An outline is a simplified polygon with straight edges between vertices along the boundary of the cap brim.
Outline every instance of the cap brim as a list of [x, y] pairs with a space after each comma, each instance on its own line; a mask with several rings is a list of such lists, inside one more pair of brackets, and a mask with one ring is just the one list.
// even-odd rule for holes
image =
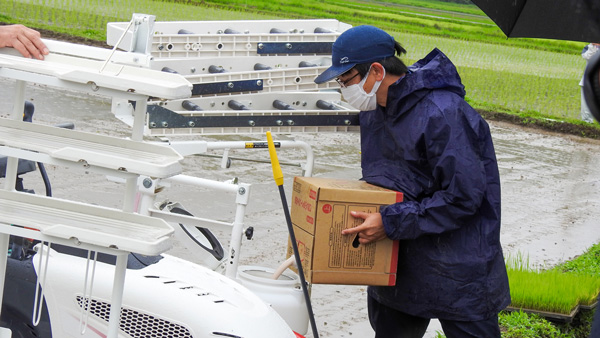
[[320, 84], [326, 82], [327, 82], [343, 74], [353, 68], [356, 64], [350, 63], [349, 64], [345, 64], [338, 66], [332, 66], [316, 77], [314, 81], [316, 84]]

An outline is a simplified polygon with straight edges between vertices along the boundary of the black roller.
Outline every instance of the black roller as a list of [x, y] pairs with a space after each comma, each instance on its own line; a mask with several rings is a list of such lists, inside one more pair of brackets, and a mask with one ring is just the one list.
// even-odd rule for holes
[[280, 100], [274, 100], [273, 103], [273, 107], [280, 110], [295, 110], [292, 106]]
[[28, 122], [32, 122], [32, 117], [34, 113], [35, 109], [35, 107], [33, 103], [29, 101], [25, 101], [24, 105], [23, 120], [24, 121]]
[[306, 61], [302, 61], [299, 63], [299, 67], [301, 68], [308, 67], [316, 67], [320, 65], [310, 62]]
[[178, 74], [178, 72], [173, 69], [172, 69], [168, 67], [164, 67], [160, 70], [163, 72]]
[[210, 65], [208, 69], [209, 73], [225, 73], [226, 71], [222, 66]]
[[269, 66], [261, 63], [256, 63], [254, 66], [254, 70], [258, 71], [263, 70], [269, 70], [273, 68]]
[[194, 32], [184, 29], [180, 29], [178, 32], [178, 34], [195, 34]]
[[338, 110], [338, 107], [333, 104], [330, 102], [322, 100], [318, 100], [316, 103], [317, 107], [318, 107], [325, 110]]
[[315, 28], [314, 33], [334, 33], [333, 31], [325, 28], [320, 27], [316, 27], [318, 28]]
[[193, 102], [189, 100], [183, 100], [181, 104], [183, 108], [189, 111], [202, 111], [203, 109], [199, 106]]
[[231, 101], [228, 101], [228, 107], [234, 110], [250, 110], [248, 107], [238, 101], [233, 100], [229, 100]]
[[233, 29], [229, 28], [228, 28], [224, 30], [224, 33], [227, 34], [242, 34], [242, 33]]
[[272, 28], [270, 31], [271, 34], [287, 34], [288, 32], [288, 31], [276, 28]]

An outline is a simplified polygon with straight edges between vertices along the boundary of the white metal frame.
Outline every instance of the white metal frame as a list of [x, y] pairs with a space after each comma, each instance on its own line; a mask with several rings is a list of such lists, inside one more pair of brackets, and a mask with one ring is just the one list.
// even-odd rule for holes
[[[168, 239], [173, 230], [164, 220], [132, 214], [138, 179], [142, 167], [155, 167], [150, 173], [165, 177], [177, 174], [180, 156], [172, 151], [174, 162], [163, 157], [163, 163], [152, 163], [146, 156], [136, 174], [134, 165], [125, 170], [118, 164], [119, 160], [126, 160], [129, 155], [138, 156], [132, 160], [137, 161], [145, 150], [154, 148], [159, 154], [168, 148], [142, 143], [147, 100], [149, 96], [167, 97], [173, 99], [189, 97], [191, 90], [191, 84], [180, 76], [129, 66], [52, 53], [43, 61], [22, 58], [14, 55], [14, 51], [5, 48], [0, 51], [0, 77], [16, 79], [13, 111], [10, 117], [13, 121], [5, 120], [2, 124], [7, 132], [12, 129], [18, 132], [3, 139], [0, 154], [8, 156], [4, 190], [1, 195], [3, 213], [0, 217], [0, 252], [7, 252], [10, 234], [116, 255], [116, 263], [108, 331], [108, 337], [117, 338], [119, 329], [119, 321], [128, 251], [142, 251], [148, 254], [157, 254], [168, 249], [170, 245]], [[116, 98], [135, 101], [138, 107], [133, 113], [133, 129], [130, 141], [71, 131], [54, 130], [50, 127], [29, 125], [21, 121], [25, 98], [25, 81], [83, 92], [91, 92]], [[14, 191], [18, 160], [15, 156], [57, 163], [82, 163], [89, 170], [97, 170], [125, 177], [127, 184], [122, 211], [105, 209], [31, 195]], [[157, 234], [155, 245], [151, 245], [147, 238], [130, 247], [131, 233], [113, 232], [112, 236], [96, 236], [121, 217], [135, 222], [122, 223], [123, 229], [137, 224], [144, 226], [154, 224], [162, 228], [164, 232]], [[48, 217], [55, 211], [60, 212], [60, 207], [72, 210], [72, 216], [91, 225], [84, 231], [71, 227], [66, 229], [61, 223]], [[128, 144], [137, 150], [128, 155], [88, 156], [105, 147], [112, 147], [120, 145], [127, 150]], [[2, 300], [7, 257], [0, 258], [0, 305]], [[28, 204], [38, 209], [33, 215], [19, 215], [15, 212]], [[12, 143], [10, 137], [18, 138], [24, 135], [37, 142]], [[44, 147], [44, 137], [56, 142], [57, 147]], [[32, 225], [33, 229], [17, 227], [13, 224]], [[81, 48], [91, 54], [98, 49]], [[87, 160], [80, 161], [79, 155], [86, 155]], [[72, 208], [80, 208], [79, 212], [73, 212]], [[102, 217], [113, 213], [113, 218]]]

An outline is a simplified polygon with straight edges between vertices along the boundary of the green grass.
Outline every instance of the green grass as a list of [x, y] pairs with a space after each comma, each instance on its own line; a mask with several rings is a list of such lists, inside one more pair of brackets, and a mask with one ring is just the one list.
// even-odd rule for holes
[[564, 272], [581, 273], [585, 273], [600, 276], [600, 243], [594, 245], [589, 248], [581, 255], [573, 259], [556, 266], [554, 269]]
[[[106, 41], [106, 26], [108, 22], [123, 21], [130, 21], [133, 13], [144, 13], [156, 15], [158, 20], [162, 21], [193, 20], [237, 20], [248, 19], [248, 13], [242, 9], [232, 10], [217, 8], [192, 6], [165, 1], [143, 0], [132, 0], [96, 2], [81, 0], [1, 0], [0, 5], [0, 10], [2, 21], [10, 23], [19, 23], [36, 28], [51, 30], [100, 41]], [[273, 19], [280, 19], [282, 16], [261, 14], [252, 14], [252, 19], [262, 20]]]
[[529, 314], [519, 311], [518, 312], [502, 313], [499, 316], [499, 325], [505, 329], [505, 331], [501, 333], [503, 338], [565, 338], [569, 336], [561, 332], [558, 328], [539, 316], [534, 314]]
[[[426, 35], [463, 40], [476, 41], [499, 45], [546, 50], [574, 55], [582, 49], [584, 43], [536, 39], [507, 39], [500, 29], [474, 5], [464, 5], [433, 1], [416, 0], [383, 2], [379, 1], [317, 0], [291, 0], [274, 2], [269, 0], [167, 0], [161, 1], [133, 0], [94, 2], [79, 0], [3, 0], [0, 4], [0, 12], [13, 19], [40, 27], [51, 25], [64, 27], [79, 35], [86, 31], [92, 32], [96, 36], [102, 36], [107, 19], [129, 20], [133, 12], [156, 14], [159, 20], [165, 21], [178, 20], [216, 20], [223, 19], [234, 20], [243, 17], [247, 19], [286, 18], [335, 18], [353, 25], [366, 24], [374, 24], [388, 31]], [[84, 23], [88, 29], [77, 28]], [[79, 18], [76, 12], [80, 12], [84, 15]]]
[[475, 108], [484, 108], [495, 105], [503, 107], [507, 111], [518, 113], [528, 111], [542, 112], [546, 115], [564, 118], [578, 118], [580, 107], [580, 88], [578, 84], [585, 67], [585, 60], [580, 56], [514, 47], [509, 48], [498, 45], [477, 42], [439, 38], [414, 34], [391, 33], [392, 35], [408, 49], [406, 61], [412, 63], [435, 47], [440, 49], [454, 62], [465, 85], [469, 101]]
[[[593, 318], [593, 312], [589, 312], [581, 313], [577, 318], [577, 325], [569, 324], [554, 324], [549, 322], [540, 316], [535, 314], [530, 314], [520, 311], [512, 312], [501, 312], [498, 317], [502, 338], [588, 338]], [[435, 336], [437, 338], [442, 338], [446, 337], [443, 333], [438, 331]]]
[[[570, 42], [538, 39], [534, 44], [531, 39], [515, 39], [507, 40], [504, 34], [474, 5], [464, 5], [454, 4], [437, 1], [390, 1], [394, 4], [409, 4], [402, 6], [394, 6], [382, 1], [350, 1], [344, 0], [310, 1], [291, 0], [274, 2], [269, 0], [248, 1], [244, 0], [190, 0], [191, 3], [218, 6], [225, 8], [239, 8], [273, 14], [283, 13], [290, 18], [334, 18], [354, 25], [365, 24], [375, 24], [384, 30], [406, 33], [413, 33], [457, 39], [548, 50], [559, 52], [574, 53], [581, 50], [583, 44]], [[416, 9], [420, 6], [426, 6], [426, 10]], [[463, 14], [472, 14], [468, 18]], [[460, 9], [459, 13], [452, 12]]]

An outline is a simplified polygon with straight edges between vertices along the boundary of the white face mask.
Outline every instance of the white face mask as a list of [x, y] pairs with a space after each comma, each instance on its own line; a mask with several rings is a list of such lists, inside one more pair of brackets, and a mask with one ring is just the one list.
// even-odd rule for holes
[[382, 81], [385, 76], [385, 68], [383, 77], [381, 81], [376, 81], [370, 93], [366, 93], [363, 87], [370, 72], [371, 68], [369, 70], [363, 79], [357, 84], [352, 85], [347, 87], [342, 87], [341, 91], [344, 98], [351, 106], [362, 111], [367, 111], [376, 109], [377, 105], [376, 93]]

